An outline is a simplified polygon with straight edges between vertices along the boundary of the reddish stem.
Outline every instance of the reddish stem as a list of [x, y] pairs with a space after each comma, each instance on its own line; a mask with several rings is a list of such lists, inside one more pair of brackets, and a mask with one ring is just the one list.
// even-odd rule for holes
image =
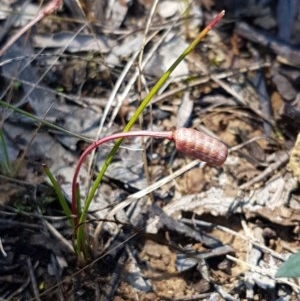
[[207, 28], [208, 26], [209, 29], [210, 30], [222, 19], [225, 14], [225, 10], [223, 10], [208, 24]]
[[37, 16], [36, 16], [28, 23], [9, 39], [8, 40], [4, 46], [0, 49], [0, 57], [28, 30], [41, 20], [47, 16], [52, 14], [59, 9], [62, 5], [63, 1], [61, 0], [52, 0], [51, 2], [42, 8], [39, 12]]
[[173, 140], [173, 132], [171, 131], [158, 132], [142, 131], [133, 131], [129, 132], [117, 133], [103, 138], [95, 142], [88, 146], [86, 150], [83, 152], [78, 161], [74, 174], [72, 184], [72, 212], [75, 217], [75, 224], [77, 224], [76, 219], [77, 221], [77, 209], [76, 200], [77, 180], [81, 167], [83, 163], [83, 162], [87, 156], [89, 154], [96, 148], [101, 145], [112, 140], [119, 139], [127, 138], [130, 137], [145, 136], [157, 138], [163, 138], [171, 140]]

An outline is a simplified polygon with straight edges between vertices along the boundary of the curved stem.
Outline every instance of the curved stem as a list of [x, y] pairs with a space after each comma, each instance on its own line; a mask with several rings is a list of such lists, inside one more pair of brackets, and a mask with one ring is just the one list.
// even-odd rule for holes
[[[80, 169], [84, 161], [88, 154], [90, 154], [93, 150], [99, 146], [112, 140], [121, 139], [129, 137], [145, 136], [159, 138], [163, 138], [173, 140], [173, 132], [171, 131], [158, 132], [148, 131], [133, 131], [131, 132], [127, 132], [117, 133], [103, 138], [91, 144], [87, 148], [82, 154], [79, 159], [74, 173], [72, 184], [72, 213], [75, 217], [74, 216], [75, 221], [75, 225], [77, 225], [78, 219], [77, 205], [76, 201], [77, 189], [77, 181]], [[89, 207], [91, 200], [88, 198], [85, 203], [83, 208], [82, 215], [84, 215]], [[82, 221], [82, 218], [79, 219]]]

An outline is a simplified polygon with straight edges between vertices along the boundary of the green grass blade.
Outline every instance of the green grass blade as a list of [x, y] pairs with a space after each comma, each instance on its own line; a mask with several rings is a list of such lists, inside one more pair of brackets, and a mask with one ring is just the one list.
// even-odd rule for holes
[[4, 173], [8, 175], [11, 173], [11, 166], [8, 152], [7, 145], [6, 143], [4, 134], [2, 129], [0, 129], [0, 147], [3, 153], [3, 160], [1, 160], [0, 164], [2, 168]]
[[8, 103], [1, 100], [0, 101], [0, 106], [4, 107], [13, 111], [20, 114], [20, 115], [25, 116], [33, 120], [35, 120], [42, 124], [43, 125], [48, 126], [46, 127], [51, 128], [60, 132], [62, 132], [68, 135], [68, 136], [72, 136], [83, 140], [89, 142], [93, 142], [93, 140], [83, 136], [73, 133], [70, 131], [45, 120], [38, 117], [32, 114], [14, 106]]
[[[143, 111], [167, 80], [175, 69], [187, 55], [193, 51], [199, 43], [224, 15], [226, 13], [223, 11], [217, 15], [217, 16], [196, 38], [183, 52], [176, 60], [171, 66], [161, 77], [145, 98], [137, 109], [132, 117], [124, 128], [123, 132], [128, 132], [136, 122], [140, 115]], [[108, 167], [112, 161], [115, 154], [119, 148], [123, 140], [124, 139], [118, 139], [115, 143], [111, 151], [108, 155], [105, 162], [97, 176], [97, 177], [93, 185], [85, 202], [81, 217], [80, 218], [79, 223], [84, 223], [88, 209], [93, 198], [97, 190]]]

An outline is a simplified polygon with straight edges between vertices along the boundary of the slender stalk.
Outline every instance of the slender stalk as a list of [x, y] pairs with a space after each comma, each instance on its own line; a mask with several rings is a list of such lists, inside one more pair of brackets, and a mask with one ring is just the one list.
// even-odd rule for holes
[[[96, 148], [103, 144], [113, 140], [139, 136], [150, 137], [158, 138], [173, 139], [173, 132], [171, 131], [158, 132], [148, 131], [134, 131], [128, 132], [117, 133], [103, 138], [91, 144], [82, 154], [78, 161], [74, 174], [72, 184], [72, 212], [76, 217], [78, 213], [77, 210], [77, 201], [76, 203], [77, 195], [77, 189], [78, 181], [77, 181], [80, 170], [83, 163], [88, 154], [89, 154]], [[82, 215], [84, 215], [89, 207], [91, 200], [87, 200], [84, 205]], [[84, 221], [84, 217], [80, 217], [80, 222]], [[94, 190], [93, 196], [95, 192]]]
[[0, 57], [28, 30], [41, 20], [47, 16], [52, 14], [59, 9], [62, 5], [63, 0], [52, 0], [52, 1], [43, 7], [39, 12], [37, 16], [36, 16], [27, 24], [8, 40], [5, 45], [1, 48], [0, 49]]
[[80, 199], [79, 190], [79, 186], [77, 181], [80, 169], [85, 159], [94, 149], [111, 140], [127, 138], [131, 137], [144, 136], [159, 138], [163, 138], [173, 140], [173, 132], [171, 131], [158, 132], [146, 131], [134, 131], [125, 133], [124, 132], [111, 135], [103, 138], [91, 144], [82, 154], [78, 161], [74, 174], [72, 184], [72, 212], [73, 214], [75, 227], [77, 227], [76, 234], [77, 241], [76, 242], [76, 253], [80, 259], [82, 251], [85, 259], [88, 257], [88, 253], [84, 228], [84, 223], [86, 219], [87, 212], [94, 195], [95, 195], [98, 185], [94, 184], [88, 197], [84, 204], [83, 210], [79, 213], [80, 208], [79, 207]]

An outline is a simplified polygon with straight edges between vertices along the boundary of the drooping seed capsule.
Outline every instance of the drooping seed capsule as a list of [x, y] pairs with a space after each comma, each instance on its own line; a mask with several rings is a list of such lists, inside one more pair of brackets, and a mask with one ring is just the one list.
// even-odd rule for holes
[[228, 150], [227, 146], [220, 141], [202, 132], [189, 128], [180, 128], [173, 131], [173, 138], [177, 150], [184, 153], [184, 154], [189, 155], [208, 163], [209, 165], [218, 166], [222, 165], [225, 161], [228, 154]]

